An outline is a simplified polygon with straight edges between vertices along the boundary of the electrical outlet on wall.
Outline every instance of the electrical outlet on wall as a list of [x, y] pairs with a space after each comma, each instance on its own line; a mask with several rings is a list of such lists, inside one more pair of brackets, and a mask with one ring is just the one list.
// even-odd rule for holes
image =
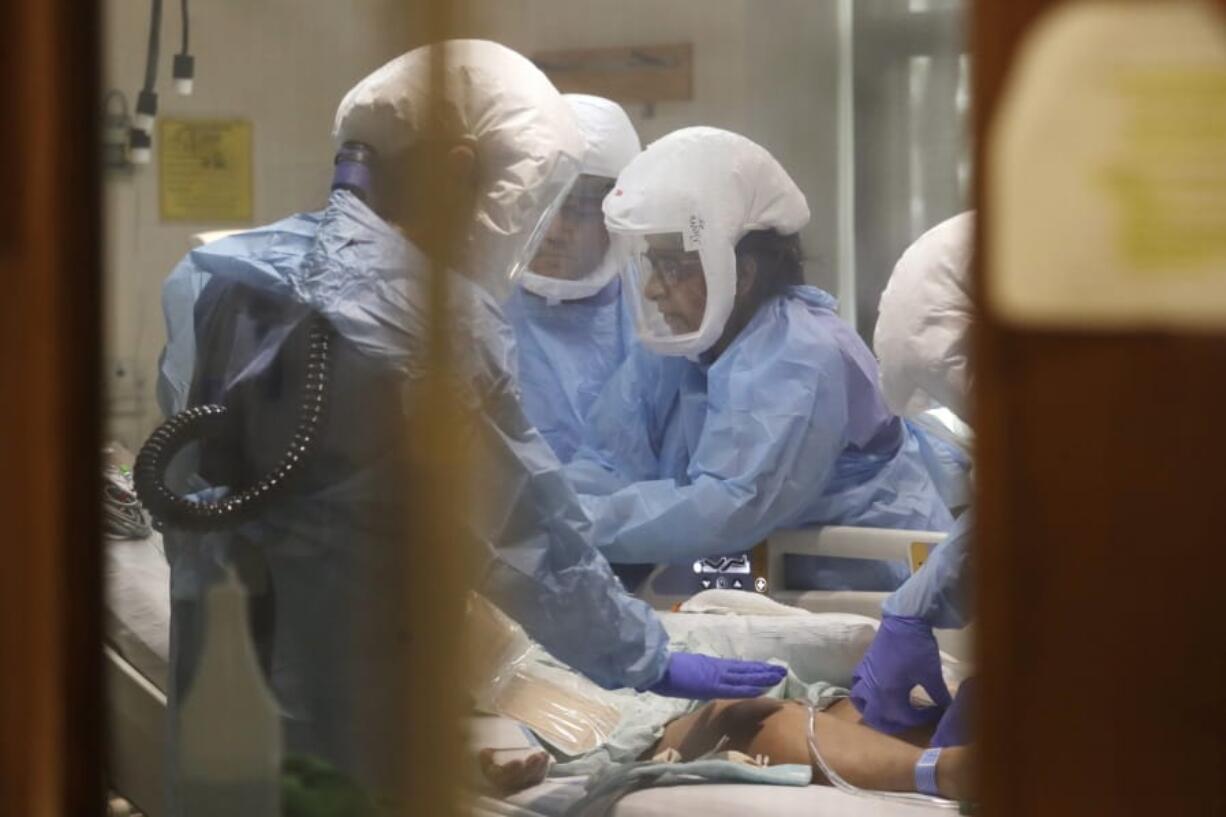
[[108, 359], [105, 370], [104, 387], [108, 411], [112, 416], [121, 415], [128, 416], [141, 414], [146, 396], [147, 376], [140, 369], [133, 358], [122, 357]]

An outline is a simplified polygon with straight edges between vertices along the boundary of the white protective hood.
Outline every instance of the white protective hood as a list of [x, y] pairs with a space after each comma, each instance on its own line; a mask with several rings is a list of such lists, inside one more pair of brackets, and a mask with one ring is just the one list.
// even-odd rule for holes
[[[784, 169], [767, 150], [739, 134], [710, 127], [692, 127], [673, 132], [650, 145], [624, 169], [613, 192], [603, 202], [609, 233], [631, 238], [664, 233], [680, 233], [686, 250], [699, 252], [707, 287], [707, 308], [698, 331], [674, 335], [646, 313], [643, 297], [636, 297], [636, 319], [642, 343], [660, 354], [696, 356], [710, 348], [721, 336], [734, 304], [736, 284], [735, 244], [750, 231], [772, 229], [784, 235], [795, 234], [807, 224], [811, 215], [805, 197]], [[641, 280], [652, 273], [646, 268], [637, 277]], [[644, 281], [630, 281], [642, 291]]]
[[477, 40], [451, 40], [435, 46], [423, 46], [392, 60], [355, 85], [342, 100], [336, 114], [333, 137], [337, 147], [350, 140], [366, 143], [384, 157], [394, 156], [412, 145], [427, 129], [427, 109], [430, 98], [430, 48], [446, 48], [445, 112], [448, 129], [473, 142], [480, 171], [480, 186], [474, 220], [468, 234], [463, 270], [501, 299], [505, 294], [512, 268], [532, 254], [552, 213], [562, 202], [578, 174], [585, 146], [570, 109], [545, 75], [523, 56], [497, 43]]
[[586, 149], [581, 168], [581, 173], [615, 180], [624, 168], [642, 151], [640, 139], [628, 115], [618, 103], [599, 97], [581, 94], [564, 94], [563, 98], [576, 118], [580, 131], [584, 138]]
[[967, 417], [969, 331], [972, 319], [972, 305], [969, 290], [970, 261], [973, 248], [974, 213], [968, 211], [939, 224], [917, 239], [901, 256], [882, 295], [874, 337], [874, 349], [880, 361], [881, 386], [890, 409], [897, 414], [910, 417], [944, 406], [965, 422]]
[[[599, 97], [580, 94], [567, 94], [562, 97], [573, 112], [586, 145], [581, 170], [582, 174], [615, 180], [630, 161], [642, 151], [640, 139], [626, 111], [618, 103]], [[524, 265], [516, 269], [520, 284], [529, 291], [552, 302], [583, 299], [598, 293], [617, 275], [627, 262], [627, 254], [618, 242], [612, 242], [600, 265], [582, 280], [567, 280], [536, 274]]]

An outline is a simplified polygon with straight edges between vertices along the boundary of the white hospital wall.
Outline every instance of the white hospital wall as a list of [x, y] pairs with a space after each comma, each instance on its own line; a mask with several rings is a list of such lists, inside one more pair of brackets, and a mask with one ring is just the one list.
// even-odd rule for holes
[[[704, 124], [733, 129], [765, 145], [778, 157], [807, 195], [814, 219], [802, 237], [810, 257], [809, 280], [834, 291], [835, 223], [835, 33], [833, 0], [471, 0], [459, 33], [495, 39], [528, 55], [541, 49], [683, 42], [694, 43], [694, 100], [657, 104], [651, 114], [641, 105], [628, 110], [646, 143], [682, 126]], [[336, 102], [355, 81], [412, 42], [414, 4], [403, 0], [210, 0], [192, 4], [192, 50], [196, 57], [196, 91], [192, 97], [177, 97], [170, 89], [170, 61], [179, 41], [178, 3], [166, 3], [158, 84], [161, 116], [246, 118], [254, 124], [254, 224], [266, 223], [323, 202], [330, 175], [330, 129]], [[131, 174], [107, 176], [104, 201], [107, 283], [106, 313], [110, 435], [137, 447], [160, 418], [154, 397], [157, 357], [164, 341], [159, 287], [196, 232], [236, 225], [213, 223], [162, 223], [158, 217], [156, 162]], [[149, 4], [143, 0], [106, 0], [105, 87], [123, 90], [132, 106], [143, 75]]]
[[694, 46], [694, 98], [688, 102], [657, 103], [650, 115], [644, 106], [629, 106], [628, 111], [645, 144], [681, 127], [702, 124], [734, 130], [764, 145], [777, 157], [807, 196], [813, 219], [801, 237], [810, 259], [807, 274], [810, 281], [835, 293], [836, 181], [837, 124], [835, 119], [837, 50], [836, 0], [617, 0], [469, 0], [462, 29], [466, 34], [496, 39], [530, 56], [536, 50], [692, 42]]
[[[178, 3], [165, 3], [158, 85], [160, 117], [237, 118], [252, 120], [254, 223], [266, 223], [295, 211], [314, 208], [325, 199], [330, 176], [330, 130], [337, 100], [357, 79], [401, 50], [402, 4], [380, 0], [209, 0], [192, 3], [191, 46], [196, 62], [195, 93], [189, 97], [175, 96], [170, 77], [171, 55], [178, 50], [180, 34]], [[240, 224], [162, 222], [159, 217], [155, 144], [154, 163], [129, 174], [107, 174], [104, 190], [107, 290], [105, 318], [109, 433], [131, 447], [139, 444], [160, 418], [154, 397], [157, 357], [165, 340], [160, 307], [160, 284], [187, 249], [192, 233]], [[122, 89], [132, 106], [143, 79], [150, 4], [145, 0], [105, 0], [104, 88]]]

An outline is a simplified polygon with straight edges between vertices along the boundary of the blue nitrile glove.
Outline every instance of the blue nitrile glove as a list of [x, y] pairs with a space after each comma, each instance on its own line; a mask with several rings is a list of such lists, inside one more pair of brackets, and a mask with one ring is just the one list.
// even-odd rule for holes
[[[942, 676], [939, 650], [931, 627], [923, 619], [885, 615], [874, 640], [853, 674], [850, 697], [866, 724], [884, 733], [895, 734], [909, 728], [936, 722], [950, 703], [950, 696]], [[910, 691], [917, 685], [924, 688], [937, 706], [917, 708], [910, 703]]]
[[931, 747], [963, 746], [971, 741], [970, 722], [976, 683], [975, 678], [969, 678], [960, 685], [952, 705], [946, 711], [939, 722], [930, 743]]
[[783, 680], [787, 672], [784, 667], [760, 662], [718, 658], [700, 654], [674, 652], [669, 654], [666, 672], [660, 680], [646, 690], [662, 696], [695, 699], [732, 698], [750, 698], [758, 696]]

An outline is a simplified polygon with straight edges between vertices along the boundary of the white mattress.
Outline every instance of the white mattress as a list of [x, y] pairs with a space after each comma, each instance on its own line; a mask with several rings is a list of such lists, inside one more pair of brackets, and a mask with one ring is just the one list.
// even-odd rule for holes
[[142, 540], [106, 540], [104, 561], [106, 604], [105, 632], [108, 643], [139, 672], [160, 689], [165, 690], [167, 680], [170, 609], [169, 590], [169, 567], [162, 552], [161, 535], [155, 532], [149, 538]]

